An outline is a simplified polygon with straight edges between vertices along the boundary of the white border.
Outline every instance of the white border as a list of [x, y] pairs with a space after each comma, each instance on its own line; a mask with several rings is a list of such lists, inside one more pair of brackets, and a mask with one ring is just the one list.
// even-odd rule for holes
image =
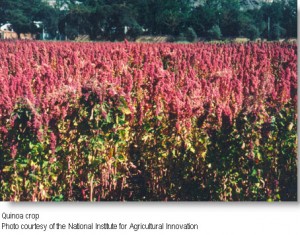
[[[136, 232], [132, 230], [87, 230], [81, 231], [71, 230], [48, 230], [45, 232], [39, 231], [25, 230], [1, 230], [2, 223], [6, 222], [11, 223], [16, 222], [19, 224], [29, 222], [28, 220], [5, 220], [0, 216], [0, 233], [5, 235], [16, 234], [68, 234], [72, 232], [72, 234], [179, 234], [192, 234], [253, 235], [259, 234], [266, 235], [270, 234], [275, 235], [292, 235], [299, 234], [300, 228], [300, 206], [298, 202], [288, 203], [242, 202], [223, 203], [225, 202], [153, 202], [154, 203], [146, 202], [113, 202], [91, 203], [76, 202], [68, 203], [38, 203], [24, 202], [20, 203], [0, 202], [0, 213], [20, 213], [24, 214], [31, 213], [38, 213], [40, 218], [36, 223], [45, 223], [49, 224], [54, 222], [65, 223], [73, 222], [88, 223], [94, 222], [101, 223], [167, 223], [197, 223], [199, 227], [197, 231], [171, 230], [154, 231], [152, 230], [140, 230]], [[298, 0], [298, 45], [299, 45], [300, 32], [299, 28], [300, 8]], [[299, 194], [299, 179], [298, 181], [298, 196]], [[298, 75], [300, 66], [298, 61]], [[298, 113], [300, 107], [298, 99]], [[298, 165], [298, 177], [299, 175], [299, 163]], [[298, 118], [298, 129], [300, 123]], [[300, 51], [298, 46], [298, 55]], [[298, 154], [299, 152], [299, 143], [298, 145]]]

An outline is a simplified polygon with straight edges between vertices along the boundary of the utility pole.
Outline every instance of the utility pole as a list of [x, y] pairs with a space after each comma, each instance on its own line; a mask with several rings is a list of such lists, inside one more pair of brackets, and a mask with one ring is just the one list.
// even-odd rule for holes
[[45, 28], [43, 27], [45, 27], [43, 22], [41, 21], [33, 21], [33, 22], [36, 26], [37, 28], [41, 28], [42, 26], [42, 38], [40, 39], [44, 40], [45, 38]]

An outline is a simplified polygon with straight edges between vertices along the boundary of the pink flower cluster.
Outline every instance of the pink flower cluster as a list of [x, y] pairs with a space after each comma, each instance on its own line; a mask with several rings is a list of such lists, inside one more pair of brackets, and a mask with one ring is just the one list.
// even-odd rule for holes
[[[149, 112], [153, 115], [166, 117], [175, 120], [178, 129], [183, 125], [190, 127], [192, 118], [199, 118], [205, 116], [207, 120], [215, 121], [216, 126], [221, 125], [224, 118], [231, 123], [240, 112], [251, 112], [264, 113], [268, 107], [279, 108], [289, 102], [296, 102], [297, 98], [297, 46], [293, 44], [275, 43], [223, 44], [208, 44], [202, 43], [185, 45], [173, 44], [102, 43], [41, 42], [3, 42], [0, 46], [0, 131], [3, 135], [7, 132], [6, 128], [13, 124], [14, 118], [12, 114], [20, 100], [25, 100], [30, 107], [34, 116], [32, 127], [38, 131], [41, 127], [46, 131], [51, 120], [66, 118], [70, 104], [77, 101], [83, 94], [84, 89], [92, 90], [98, 95], [100, 103], [114, 96], [123, 97], [126, 101], [132, 116], [131, 120], [141, 124]], [[55, 137], [51, 135], [51, 141], [55, 143]]]

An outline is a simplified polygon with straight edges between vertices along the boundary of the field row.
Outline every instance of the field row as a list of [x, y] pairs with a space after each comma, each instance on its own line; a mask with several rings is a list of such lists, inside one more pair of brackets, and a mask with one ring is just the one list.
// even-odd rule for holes
[[221, 44], [209, 44], [201, 43], [184, 45], [176, 44], [98, 43], [17, 42], [0, 42], [0, 199], [16, 201], [23, 200], [73, 200], [286, 200], [296, 200], [297, 182], [296, 150], [297, 54], [297, 44], [273, 43]]

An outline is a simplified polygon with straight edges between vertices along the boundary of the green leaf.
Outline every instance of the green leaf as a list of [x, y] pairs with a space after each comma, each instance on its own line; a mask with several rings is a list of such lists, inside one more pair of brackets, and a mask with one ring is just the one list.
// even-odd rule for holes
[[29, 147], [31, 150], [34, 146], [31, 141], [30, 143], [29, 141]]
[[251, 174], [251, 176], [256, 176], [257, 174], [256, 168], [255, 170], [254, 168]]
[[41, 181], [41, 178], [38, 176], [31, 173], [30, 175], [29, 173], [29, 177], [36, 181]]
[[10, 166], [5, 166], [2, 171], [3, 172], [8, 172], [13, 168]]
[[131, 114], [131, 110], [128, 108], [123, 107], [119, 108], [120, 111], [126, 115], [130, 115]]

